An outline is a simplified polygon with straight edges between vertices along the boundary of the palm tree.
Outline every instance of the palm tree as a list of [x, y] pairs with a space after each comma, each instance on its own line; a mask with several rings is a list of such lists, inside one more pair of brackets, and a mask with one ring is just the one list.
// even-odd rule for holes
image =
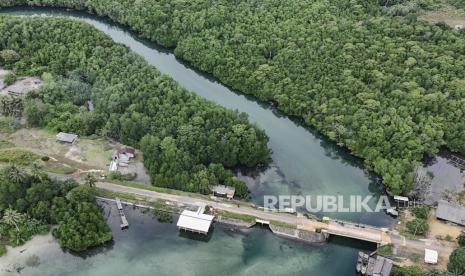
[[89, 173], [88, 173], [85, 178], [85, 181], [88, 186], [89, 184], [89, 187], [94, 187], [96, 182], [97, 182], [97, 180], [93, 174]]
[[12, 237], [11, 236], [11, 241], [14, 245], [18, 246], [24, 244], [26, 242], [26, 238], [24, 237], [23, 232], [22, 233], [19, 229], [15, 232], [14, 233]]
[[42, 169], [39, 163], [35, 162], [31, 164], [31, 174], [33, 178], [39, 180], [41, 183], [44, 178], [44, 174], [41, 169]]
[[8, 210], [5, 210], [2, 221], [6, 224], [11, 226], [15, 226], [16, 230], [19, 231], [19, 227], [18, 225], [21, 221], [23, 219], [23, 215], [15, 210], [11, 209], [6, 209]]
[[5, 169], [6, 175], [10, 181], [11, 181], [14, 183], [22, 183], [26, 177], [24, 171], [21, 170], [17, 165], [13, 164], [12, 164]]

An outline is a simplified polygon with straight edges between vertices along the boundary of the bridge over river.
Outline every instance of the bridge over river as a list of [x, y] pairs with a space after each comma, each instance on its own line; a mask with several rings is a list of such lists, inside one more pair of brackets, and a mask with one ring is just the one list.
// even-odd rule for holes
[[190, 205], [208, 205], [218, 210], [222, 210], [232, 213], [244, 215], [253, 216], [259, 219], [281, 223], [296, 227], [298, 229], [313, 232], [317, 230], [333, 235], [342, 236], [355, 239], [362, 240], [379, 244], [386, 244], [391, 242], [387, 233], [387, 229], [337, 220], [331, 220], [324, 222], [293, 214], [267, 211], [255, 207], [251, 205], [235, 204], [228, 202], [208, 200], [203, 198], [157, 192], [149, 190], [136, 188], [105, 182], [98, 182], [96, 187], [117, 192], [128, 193], [143, 197], [148, 201], [161, 200]]
[[415, 240], [406, 238], [398, 234], [390, 229], [377, 227], [345, 221], [331, 219], [324, 222], [307, 218], [303, 216], [294, 214], [265, 211], [251, 205], [242, 204], [240, 205], [234, 204], [227, 201], [216, 201], [194, 196], [163, 193], [105, 182], [100, 182], [95, 185], [99, 188], [109, 190], [116, 192], [127, 193], [143, 198], [147, 201], [152, 201], [163, 200], [175, 203], [189, 205], [208, 205], [216, 209], [238, 214], [253, 216], [261, 220], [265, 220], [289, 225], [299, 230], [310, 232], [321, 231], [322, 233], [375, 243], [379, 245], [389, 244], [393, 244], [395, 248], [399, 248], [400, 250], [413, 252], [417, 254], [423, 254], [425, 248], [436, 250], [442, 258], [447, 258], [451, 253], [453, 249], [439, 241], [431, 240]]

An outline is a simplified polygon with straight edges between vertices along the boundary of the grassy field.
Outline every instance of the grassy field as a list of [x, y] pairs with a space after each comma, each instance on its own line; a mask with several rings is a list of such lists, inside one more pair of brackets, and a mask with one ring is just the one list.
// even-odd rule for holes
[[[55, 137], [56, 133], [41, 129], [32, 129], [23, 127], [12, 131], [0, 131], [0, 150], [8, 150], [7, 153], [15, 154], [14, 158], [26, 158], [25, 151], [32, 153], [35, 158], [39, 160], [43, 157], [48, 160], [39, 162], [46, 171], [63, 174], [70, 174], [78, 170], [82, 171], [93, 170], [106, 170], [113, 151], [116, 145], [112, 145], [103, 139], [97, 139], [81, 138], [79, 142], [75, 145], [69, 145], [56, 142]], [[10, 158], [4, 158], [1, 162], [15, 162]], [[12, 148], [21, 149], [21, 151], [17, 150], [11, 150]], [[26, 165], [23, 161], [21, 164]]]
[[0, 162], [8, 163], [12, 163], [25, 166], [30, 165], [37, 160], [39, 160], [40, 156], [27, 150], [19, 148], [2, 148], [4, 149], [0, 149]]

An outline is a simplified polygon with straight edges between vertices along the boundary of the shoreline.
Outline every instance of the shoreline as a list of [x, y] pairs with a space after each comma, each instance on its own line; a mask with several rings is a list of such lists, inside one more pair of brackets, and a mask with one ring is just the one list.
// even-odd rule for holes
[[24, 268], [30, 266], [38, 265], [40, 262], [40, 255], [47, 247], [52, 246], [58, 246], [58, 242], [54, 238], [50, 231], [48, 234], [42, 235], [35, 235], [32, 239], [28, 241], [23, 245], [15, 247], [7, 246], [7, 253], [3, 256], [0, 257], [0, 273], [12, 272], [16, 272], [20, 271]]

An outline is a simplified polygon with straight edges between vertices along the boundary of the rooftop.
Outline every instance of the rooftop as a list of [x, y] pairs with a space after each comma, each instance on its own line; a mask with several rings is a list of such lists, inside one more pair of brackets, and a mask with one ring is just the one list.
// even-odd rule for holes
[[366, 275], [381, 276], [389, 276], [393, 267], [393, 261], [387, 258], [378, 255], [376, 258], [372, 257], [369, 258], [369, 262]]
[[74, 143], [77, 139], [78, 137], [77, 135], [68, 133], [61, 132], [56, 135], [56, 140], [58, 141], [70, 143]]
[[453, 204], [443, 200], [439, 201], [438, 206], [436, 212], [436, 218], [448, 221], [461, 225], [465, 225], [465, 207], [457, 204]]
[[437, 264], [438, 260], [438, 252], [434, 250], [426, 249], [425, 250], [425, 263], [432, 264]]
[[197, 232], [204, 234], [207, 234], [214, 218], [214, 216], [191, 211], [185, 209], [181, 214], [177, 223], [178, 228], [190, 231]]
[[229, 198], [233, 198], [235, 193], [235, 188], [233, 187], [222, 185], [218, 185], [213, 187], [213, 192], [216, 194], [227, 196]]
[[398, 201], [402, 201], [407, 202], [409, 201], [408, 197], [400, 196], [394, 196], [394, 200]]

